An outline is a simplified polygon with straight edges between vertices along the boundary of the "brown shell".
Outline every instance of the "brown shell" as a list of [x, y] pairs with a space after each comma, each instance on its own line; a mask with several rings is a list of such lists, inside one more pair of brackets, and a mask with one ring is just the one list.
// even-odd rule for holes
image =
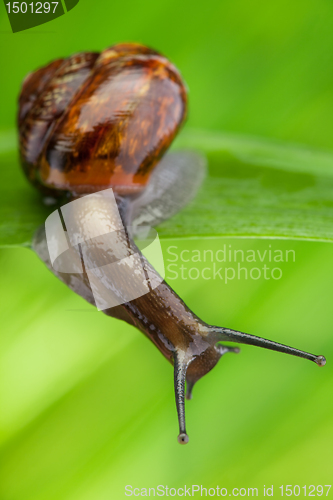
[[33, 184], [56, 195], [68, 191], [76, 195], [93, 192], [111, 187], [121, 194], [128, 194], [140, 191], [147, 183], [152, 170], [171, 143], [186, 115], [186, 89], [178, 71], [165, 57], [144, 46], [136, 44], [118, 44], [99, 53], [80, 53], [65, 59], [59, 59], [27, 76], [23, 83], [19, 104], [18, 124], [19, 128], [21, 161], [26, 175]]

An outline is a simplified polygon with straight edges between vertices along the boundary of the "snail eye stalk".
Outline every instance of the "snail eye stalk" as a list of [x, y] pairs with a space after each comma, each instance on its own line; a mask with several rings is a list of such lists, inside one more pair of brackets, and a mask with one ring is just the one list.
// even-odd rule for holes
[[174, 355], [174, 383], [176, 403], [177, 411], [178, 415], [179, 429], [178, 442], [181, 444], [188, 444], [189, 438], [186, 432], [185, 413], [185, 384], [186, 372], [188, 364], [184, 356], [180, 353], [176, 351]]
[[321, 355], [315, 355], [301, 350], [259, 337], [252, 335], [229, 329], [223, 328], [214, 327], [213, 331], [217, 334], [218, 340], [224, 341], [228, 341], [256, 346], [276, 351], [281, 352], [313, 361], [319, 366], [324, 366], [326, 363], [326, 358]]

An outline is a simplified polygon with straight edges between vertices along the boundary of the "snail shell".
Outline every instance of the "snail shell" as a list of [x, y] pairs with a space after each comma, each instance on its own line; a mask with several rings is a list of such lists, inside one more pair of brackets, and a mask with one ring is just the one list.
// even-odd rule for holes
[[149, 48], [135, 44], [124, 44], [114, 46], [99, 53], [80, 53], [67, 58], [57, 60], [29, 75], [24, 81], [19, 101], [19, 119], [20, 151], [23, 168], [30, 181], [45, 188], [55, 196], [66, 190], [76, 195], [98, 191], [112, 187], [119, 194], [139, 193], [147, 185], [151, 172], [171, 143], [186, 115], [186, 90], [178, 71], [167, 59]]

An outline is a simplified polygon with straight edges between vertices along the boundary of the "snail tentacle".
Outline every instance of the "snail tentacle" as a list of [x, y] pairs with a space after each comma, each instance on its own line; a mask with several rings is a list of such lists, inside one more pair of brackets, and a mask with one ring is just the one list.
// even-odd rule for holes
[[238, 347], [233, 347], [222, 344], [221, 345], [220, 343], [216, 345], [216, 348], [221, 355], [222, 356], [228, 352], [231, 352], [237, 354], [241, 351], [240, 350]]
[[226, 328], [215, 327], [214, 329], [218, 336], [219, 340], [229, 341], [234, 342], [251, 345], [288, 354], [310, 360], [315, 362], [319, 366], [324, 366], [326, 362], [325, 356], [320, 355], [316, 355], [282, 344], [263, 338], [249, 334], [234, 330]]
[[185, 385], [186, 373], [188, 361], [184, 352], [175, 351], [174, 356], [174, 383], [176, 404], [178, 416], [179, 428], [178, 442], [181, 444], [187, 444], [189, 440], [186, 430], [185, 413]]

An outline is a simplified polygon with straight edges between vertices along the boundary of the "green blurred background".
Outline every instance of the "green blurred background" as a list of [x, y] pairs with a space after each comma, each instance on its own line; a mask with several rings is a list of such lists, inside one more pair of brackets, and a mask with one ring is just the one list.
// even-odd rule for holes
[[[311, 242], [209, 239], [201, 241], [194, 240], [162, 241], [166, 256], [169, 244], [183, 249], [220, 249], [226, 242], [235, 248], [267, 250], [268, 244], [277, 249], [295, 249], [297, 262], [284, 264], [282, 280], [236, 280], [226, 285], [218, 281], [176, 279], [169, 282], [202, 320], [260, 335], [326, 356], [329, 364], [323, 369], [298, 358], [244, 346], [240, 355], [228, 355], [195, 388], [193, 401], [187, 403], [187, 418], [190, 443], [185, 448], [178, 445], [172, 369], [151, 343], [133, 328], [98, 313], [51, 275], [33, 253], [25, 249], [2, 249], [0, 255], [1, 296], [0, 379], [0, 500], [99, 500], [124, 498], [124, 486], [151, 487], [161, 484], [171, 487], [196, 484], [212, 487], [258, 487], [260, 497], [264, 486], [275, 486], [274, 496], [278, 496], [280, 484], [328, 484], [332, 481], [333, 459], [333, 373], [330, 362], [333, 353], [332, 316], [333, 248], [328, 244]], [[190, 89], [190, 112], [187, 127], [218, 130], [278, 139], [333, 150], [332, 126], [333, 100], [333, 3], [327, 0], [261, 1], [134, 1], [120, 2], [82, 0], [71, 12], [47, 25], [12, 35], [3, 4], [0, 9], [0, 30], [1, 104], [0, 131], [12, 130], [15, 125], [16, 101], [21, 79], [30, 71], [52, 59], [83, 50], [99, 50], [119, 41], [138, 41], [163, 51], [180, 69]]]

